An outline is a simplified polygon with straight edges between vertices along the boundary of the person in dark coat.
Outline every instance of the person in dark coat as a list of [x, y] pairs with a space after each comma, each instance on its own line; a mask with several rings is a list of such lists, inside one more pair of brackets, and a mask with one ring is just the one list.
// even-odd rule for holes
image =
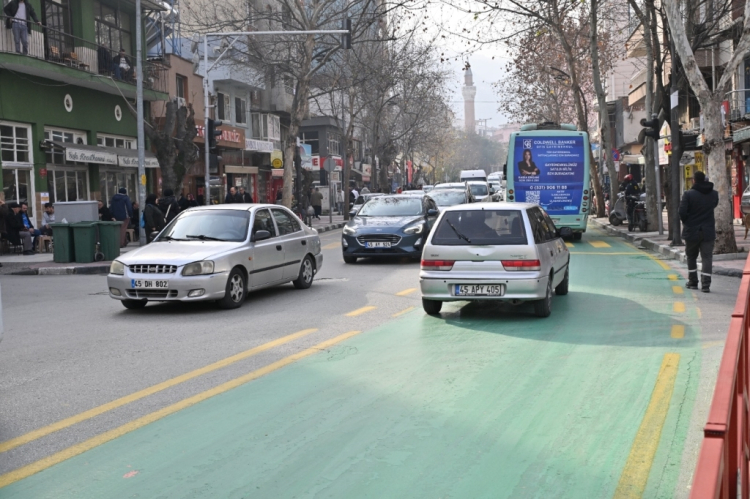
[[251, 195], [247, 192], [246, 192], [244, 187], [240, 187], [238, 196], [240, 197], [242, 203], [253, 203], [253, 200]]
[[682, 237], [685, 241], [688, 272], [688, 281], [685, 286], [690, 289], [698, 289], [698, 281], [697, 256], [701, 255], [702, 262], [701, 277], [701, 291], [706, 293], [710, 292], [712, 268], [712, 257], [716, 235], [714, 209], [718, 206], [719, 198], [718, 194], [713, 188], [713, 183], [707, 181], [704, 172], [696, 171], [693, 176], [693, 187], [683, 194], [679, 209], [679, 215], [683, 225]]
[[140, 208], [138, 202], [132, 202], [132, 212], [133, 214], [130, 221], [130, 227], [137, 229], [140, 225]]
[[159, 200], [157, 205], [159, 209], [164, 215], [166, 223], [170, 222], [176, 217], [180, 210], [179, 204], [177, 202], [174, 196], [174, 191], [171, 189], [164, 189], [164, 196]]
[[199, 204], [194, 197], [192, 193], [187, 195], [187, 200], [188, 208], [196, 207], [200, 205]]
[[112, 221], [114, 220], [109, 208], [106, 207], [103, 201], [99, 200], [98, 203], [99, 211], [98, 209], [99, 216], [100, 221]]
[[21, 205], [16, 202], [11, 202], [8, 206], [8, 212], [6, 216], [5, 221], [8, 239], [13, 245], [23, 245], [23, 255], [34, 255], [31, 233], [27, 231], [20, 216], [21, 212]]
[[15, 51], [18, 53], [28, 54], [28, 38], [32, 30], [30, 20], [33, 20], [36, 24], [41, 25], [32, 6], [24, 0], [12, 0], [2, 9], [6, 17], [6, 28], [12, 30], [15, 46]]
[[121, 222], [120, 228], [121, 232], [120, 237], [120, 244], [121, 248], [127, 246], [127, 230], [129, 227], [130, 221], [133, 215], [133, 203], [127, 195], [127, 191], [124, 187], [119, 189], [118, 194], [114, 195], [110, 203], [110, 210], [112, 215], [115, 220]]
[[165, 227], [166, 223], [164, 215], [157, 206], [157, 200], [156, 195], [152, 193], [147, 196], [146, 201], [146, 206], [144, 210], [144, 221], [147, 240], [150, 243], [153, 239], [155, 234], [161, 231]]
[[242, 202], [237, 193], [235, 187], [231, 187], [225, 198], [225, 204], [229, 204], [240, 203]]

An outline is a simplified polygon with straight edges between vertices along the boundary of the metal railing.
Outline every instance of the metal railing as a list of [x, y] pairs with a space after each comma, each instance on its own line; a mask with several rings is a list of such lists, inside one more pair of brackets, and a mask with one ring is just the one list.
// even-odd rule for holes
[[[71, 35], [62, 31], [32, 23], [31, 32], [28, 36], [28, 51], [27, 56], [90, 73], [102, 75], [121, 81], [135, 85], [135, 57], [127, 56], [130, 69], [123, 69], [115, 62], [119, 53], [117, 51]], [[144, 88], [166, 93], [168, 68], [159, 62], [144, 61]], [[12, 29], [6, 28], [7, 16], [0, 16], [0, 53], [23, 53], [23, 46], [16, 47]]]
[[738, 90], [731, 91], [725, 94], [725, 99], [729, 102], [730, 112], [730, 116], [727, 118], [731, 121], [735, 121], [744, 119], [750, 115], [750, 89], [740, 89]]
[[750, 259], [745, 266], [722, 357], [707, 423], [704, 428], [704, 434], [690, 495], [691, 499], [711, 499], [748, 498], [750, 489], [748, 481], [748, 454], [750, 447], [748, 393], [750, 386], [748, 361], [750, 344], [748, 337], [750, 329], [750, 265]]

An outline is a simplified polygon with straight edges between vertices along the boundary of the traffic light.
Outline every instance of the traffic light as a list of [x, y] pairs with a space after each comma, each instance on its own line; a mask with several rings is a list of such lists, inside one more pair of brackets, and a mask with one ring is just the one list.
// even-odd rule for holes
[[352, 49], [352, 24], [351, 19], [347, 19], [342, 22], [342, 28], [349, 32], [341, 35], [341, 48], [346, 49]]
[[208, 129], [206, 135], [206, 139], [209, 143], [209, 150], [214, 153], [216, 153], [217, 145], [217, 137], [222, 136], [222, 131], [217, 128], [223, 124], [223, 122], [219, 120], [208, 119]]
[[644, 127], [639, 134], [639, 143], [643, 143], [646, 137], [649, 137], [658, 140], [660, 136], [659, 125], [659, 118], [654, 118], [648, 121], [645, 118], [640, 120], [640, 124]]

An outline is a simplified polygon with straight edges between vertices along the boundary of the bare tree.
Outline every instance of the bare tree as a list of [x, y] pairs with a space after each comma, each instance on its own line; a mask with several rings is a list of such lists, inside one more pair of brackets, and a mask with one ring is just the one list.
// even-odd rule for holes
[[175, 99], [166, 102], [163, 116], [152, 116], [151, 121], [145, 123], [144, 130], [156, 152], [155, 152], [162, 174], [162, 187], [173, 189], [178, 192], [181, 188], [185, 175], [198, 159], [198, 150], [193, 141], [197, 135], [195, 119], [195, 113], [191, 104], [184, 106], [179, 106]]

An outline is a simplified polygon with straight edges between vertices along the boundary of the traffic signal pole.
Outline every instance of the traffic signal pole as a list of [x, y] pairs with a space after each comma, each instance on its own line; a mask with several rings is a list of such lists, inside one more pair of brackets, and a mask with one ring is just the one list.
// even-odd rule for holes
[[[205, 204], [210, 206], [210, 146], [211, 138], [209, 138], [209, 112], [210, 108], [209, 95], [209, 72], [221, 59], [229, 50], [234, 43], [242, 36], [301, 35], [332, 34], [349, 35], [342, 37], [342, 42], [343, 48], [351, 48], [351, 21], [349, 20], [345, 25], [349, 29], [333, 30], [315, 30], [293, 31], [251, 31], [229, 32], [216, 32], [203, 34], [203, 40], [204, 62], [205, 73], [203, 81], [204, 93], [204, 111], [205, 115], [204, 124], [205, 158]], [[208, 64], [208, 36], [235, 36], [235, 39], [214, 62], [210, 68]], [[140, 6], [140, 0], [136, 0]], [[140, 160], [139, 163], [144, 164]]]

